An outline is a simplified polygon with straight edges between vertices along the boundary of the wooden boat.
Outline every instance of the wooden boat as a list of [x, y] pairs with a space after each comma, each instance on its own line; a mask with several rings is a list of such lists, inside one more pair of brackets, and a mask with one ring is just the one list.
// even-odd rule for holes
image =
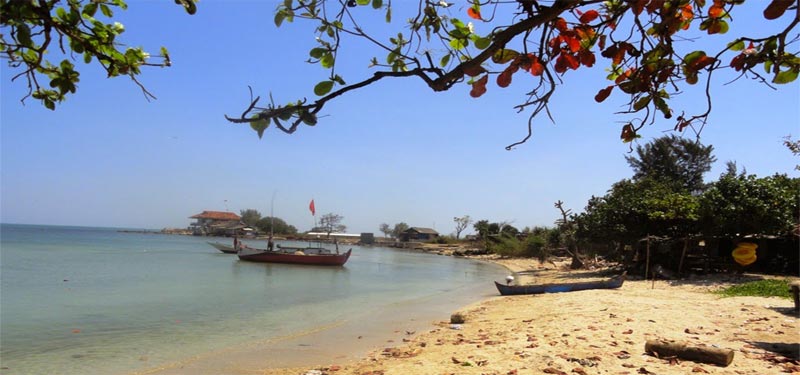
[[283, 247], [279, 245], [276, 250], [262, 249], [245, 246], [241, 246], [237, 254], [240, 260], [256, 262], [281, 263], [313, 265], [340, 266], [345, 264], [351, 255], [352, 249], [342, 253], [333, 253], [331, 250], [320, 247]]
[[501, 295], [521, 295], [534, 294], [553, 293], [568, 292], [595, 289], [616, 289], [621, 287], [626, 277], [626, 272], [620, 275], [607, 280], [582, 282], [524, 285], [507, 285], [499, 283], [495, 281], [496, 286]]
[[223, 253], [230, 254], [236, 254], [237, 250], [232, 246], [223, 244], [218, 242], [207, 242], [207, 243]]

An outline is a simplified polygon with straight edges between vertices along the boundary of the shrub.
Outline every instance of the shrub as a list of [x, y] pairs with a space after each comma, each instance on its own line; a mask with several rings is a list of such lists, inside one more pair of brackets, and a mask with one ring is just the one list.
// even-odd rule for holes
[[790, 291], [789, 281], [784, 279], [766, 279], [735, 285], [717, 292], [715, 292], [725, 297], [748, 296], [771, 297], [792, 298]]

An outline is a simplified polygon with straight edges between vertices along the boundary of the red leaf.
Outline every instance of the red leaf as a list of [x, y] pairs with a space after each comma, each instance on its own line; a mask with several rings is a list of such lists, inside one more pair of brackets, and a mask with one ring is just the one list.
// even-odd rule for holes
[[564, 39], [568, 45], [570, 49], [570, 51], [574, 53], [580, 50], [581, 46], [580, 40], [576, 38], [570, 36], [566, 36]]
[[565, 60], [565, 54], [561, 54], [557, 59], [554, 68], [557, 73], [562, 73], [566, 72], [567, 68], [567, 63]]
[[568, 27], [566, 21], [562, 18], [558, 17], [554, 22], [554, 24], [555, 28], [561, 32], [564, 32], [568, 30]]
[[793, 4], [795, 0], [773, 0], [766, 8], [763, 13], [766, 19], [771, 20], [776, 19], [782, 16], [789, 6]]
[[581, 50], [579, 54], [581, 64], [587, 67], [592, 67], [595, 62], [595, 57], [594, 53], [588, 50]]
[[468, 8], [467, 12], [469, 17], [473, 18], [474, 19], [480, 20], [482, 19], [479, 8], [475, 9], [477, 8], [474, 6], [469, 8]]
[[477, 98], [483, 95], [487, 91], [486, 86], [488, 79], [488, 75], [484, 75], [484, 76], [477, 80], [472, 84], [472, 89], [470, 92], [470, 97]]
[[720, 5], [716, 4], [714, 4], [709, 8], [708, 13], [709, 17], [712, 18], [717, 18], [721, 17], [724, 13], [724, 7]]
[[533, 76], [540, 76], [543, 74], [544, 70], [544, 66], [537, 57], [534, 57], [534, 59], [531, 65], [530, 72]]
[[574, 55], [568, 54], [563, 54], [562, 52], [562, 56], [565, 60], [567, 65], [570, 69], [575, 70], [580, 66], [580, 62], [578, 58], [577, 59]]
[[587, 24], [587, 23], [591, 22], [596, 19], [599, 15], [599, 13], [595, 10], [589, 10], [581, 15], [579, 19], [581, 23]]
[[509, 67], [498, 76], [497, 81], [498, 86], [504, 88], [509, 86], [512, 80], [512, 76], [513, 72]]
[[716, 61], [716, 59], [709, 56], [702, 56], [695, 61], [693, 65], [695, 65], [692, 67], [696, 70], [700, 70], [712, 64]]
[[604, 101], [610, 94], [614, 87], [615, 86], [611, 85], [603, 89], [601, 89], [595, 97], [595, 101], [599, 103]]
[[638, 0], [633, 4], [631, 6], [634, 14], [638, 16], [643, 10], [645, 6], [649, 0]]

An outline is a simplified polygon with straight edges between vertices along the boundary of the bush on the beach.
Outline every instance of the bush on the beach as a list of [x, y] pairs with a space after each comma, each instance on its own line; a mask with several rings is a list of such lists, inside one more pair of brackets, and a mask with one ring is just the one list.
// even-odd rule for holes
[[716, 292], [724, 297], [748, 296], [767, 297], [773, 297], [792, 298], [790, 291], [789, 281], [785, 279], [767, 279], [749, 282], [736, 285]]
[[461, 324], [465, 323], [465, 318], [463, 314], [459, 313], [455, 313], [451, 315], [450, 322], [452, 324]]

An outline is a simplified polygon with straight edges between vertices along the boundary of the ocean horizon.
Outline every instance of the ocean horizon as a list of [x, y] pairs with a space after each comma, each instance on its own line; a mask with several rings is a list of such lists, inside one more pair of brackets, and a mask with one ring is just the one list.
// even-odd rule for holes
[[[348, 336], [347, 328], [370, 326], [373, 346], [396, 331], [391, 325], [406, 324], [419, 326], [446, 319], [457, 309], [493, 294], [491, 280], [503, 278], [504, 268], [485, 262], [387, 248], [353, 246], [353, 255], [343, 268], [243, 262], [234, 255], [223, 254], [206, 243], [210, 241], [228, 242], [229, 238], [166, 235], [139, 228], [110, 228], [0, 223], [0, 362], [3, 374], [129, 374], [168, 365], [207, 353], [257, 342], [284, 342], [287, 355], [279, 362], [265, 360], [264, 367], [302, 361], [302, 354], [309, 346], [329, 356], [340, 343], [322, 338], [299, 344], [287, 339], [338, 326], [337, 337]], [[280, 244], [294, 245], [303, 244], [287, 241]]]

